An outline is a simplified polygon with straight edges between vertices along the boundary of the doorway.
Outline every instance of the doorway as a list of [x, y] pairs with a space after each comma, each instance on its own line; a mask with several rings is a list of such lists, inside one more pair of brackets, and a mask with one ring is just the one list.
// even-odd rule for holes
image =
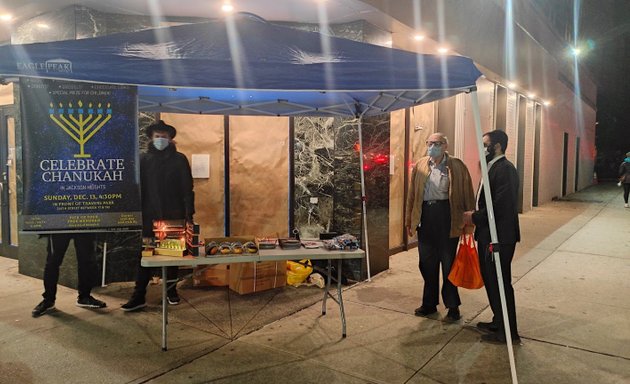
[[561, 192], [562, 192], [561, 196], [564, 197], [567, 193], [568, 166], [568, 152], [569, 154], [568, 144], [569, 138], [568, 133], [565, 132], [563, 135], [563, 153], [562, 176], [562, 185]]
[[574, 190], [576, 193], [579, 189], [579, 185], [580, 175], [579, 176], [580, 168], [580, 137], [576, 137], [575, 158], [575, 167], [574, 186]]
[[13, 106], [4, 106], [0, 108], [0, 210], [0, 255], [11, 258], [17, 259], [18, 253], [18, 226], [17, 193], [18, 181], [16, 169], [16, 126], [15, 115]]

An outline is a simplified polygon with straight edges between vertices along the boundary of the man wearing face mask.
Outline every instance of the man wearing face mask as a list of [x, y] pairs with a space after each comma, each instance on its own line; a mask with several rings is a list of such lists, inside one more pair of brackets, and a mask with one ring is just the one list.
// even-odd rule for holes
[[439, 281], [440, 263], [442, 267], [442, 296], [443, 302], [448, 311], [446, 318], [454, 322], [461, 318], [459, 307], [461, 303], [457, 288], [447, 279], [456, 253], [459, 237], [465, 230], [462, 218], [463, 212], [474, 208], [474, 196], [471, 178], [466, 165], [460, 160], [448, 154], [448, 138], [442, 133], [434, 133], [427, 139], [428, 155], [420, 159], [413, 168], [406, 210], [406, 227], [409, 237], [413, 236], [416, 230], [418, 234], [419, 268], [424, 281], [422, 305], [414, 311], [416, 316], [427, 316], [437, 312], [437, 306], [439, 302]]
[[[153, 229], [153, 220], [185, 220], [192, 223], [194, 211], [194, 201], [193, 182], [190, 165], [185, 155], [177, 151], [175, 145], [172, 141], [176, 134], [175, 128], [160, 121], [146, 128], [146, 134], [151, 140], [147, 153], [142, 154], [140, 161], [141, 191], [143, 225], [142, 230], [143, 242], [150, 242], [154, 236]], [[139, 259], [134, 293], [129, 301], [121, 307], [125, 311], [134, 311], [146, 306], [146, 289], [152, 274], [151, 269], [142, 267]], [[174, 284], [167, 292], [169, 304], [174, 305], [179, 304], [180, 299]], [[168, 267], [167, 272], [169, 281], [177, 280], [177, 267]]]
[[[520, 232], [518, 214], [518, 200], [519, 178], [516, 168], [505, 156], [508, 139], [507, 133], [496, 129], [483, 135], [483, 143], [486, 150], [486, 161], [488, 165], [488, 175], [499, 246], [499, 254], [512, 340], [516, 342], [520, 340], [517, 328], [514, 292], [511, 282], [511, 262], [514, 254], [516, 243], [520, 241]], [[476, 327], [488, 333], [482, 336], [482, 340], [493, 343], [506, 343], [505, 334], [496, 269], [489, 247], [491, 240], [490, 230], [484, 190], [482, 185], [479, 190], [476, 210], [465, 212], [463, 217], [464, 223], [476, 225], [475, 236], [478, 243], [478, 250], [481, 272], [490, 305], [494, 315], [492, 322], [479, 322]]]

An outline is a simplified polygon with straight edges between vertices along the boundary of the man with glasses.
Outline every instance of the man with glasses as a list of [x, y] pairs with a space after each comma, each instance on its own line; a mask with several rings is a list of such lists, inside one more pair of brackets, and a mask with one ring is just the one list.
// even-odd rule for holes
[[410, 238], [416, 230], [418, 234], [419, 268], [425, 282], [421, 306], [414, 311], [416, 316], [426, 316], [436, 313], [439, 300], [439, 279], [440, 263], [442, 267], [442, 296], [443, 302], [448, 311], [446, 318], [455, 322], [461, 318], [459, 307], [461, 303], [457, 288], [448, 279], [457, 248], [459, 237], [464, 231], [463, 213], [474, 208], [475, 203], [472, 182], [468, 169], [462, 161], [448, 154], [448, 138], [442, 133], [433, 133], [426, 142], [428, 155], [418, 160], [413, 169], [406, 210], [406, 228]]

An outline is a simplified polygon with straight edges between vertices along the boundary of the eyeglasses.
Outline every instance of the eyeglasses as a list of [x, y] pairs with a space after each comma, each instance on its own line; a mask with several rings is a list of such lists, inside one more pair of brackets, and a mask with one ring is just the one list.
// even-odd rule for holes
[[426, 145], [429, 146], [435, 146], [439, 147], [443, 145], [444, 143], [445, 142], [437, 141], [426, 141]]

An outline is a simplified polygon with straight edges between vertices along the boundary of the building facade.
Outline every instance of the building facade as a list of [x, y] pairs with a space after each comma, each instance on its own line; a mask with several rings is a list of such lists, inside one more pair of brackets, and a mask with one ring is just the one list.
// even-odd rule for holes
[[[420, 1], [351, 1], [365, 13], [357, 13], [357, 20], [325, 26], [300, 20], [282, 20], [277, 23], [346, 38], [416, 52], [436, 54], [443, 52], [471, 57], [485, 75], [477, 83], [482, 130], [505, 129], [510, 139], [507, 156], [518, 168], [521, 183], [520, 210], [525, 213], [536, 206], [589, 186], [592, 182], [595, 153], [596, 86], [587, 73], [566, 53], [572, 34], [572, 7], [549, 7], [548, 2], [529, 0], [512, 1], [484, 0]], [[158, 117], [178, 127], [178, 149], [186, 154], [209, 153], [212, 166], [209, 179], [195, 179], [197, 216], [204, 237], [247, 234], [258, 235], [288, 234], [296, 227], [306, 238], [333, 231], [361, 236], [361, 202], [357, 147], [358, 121], [340, 118], [213, 116], [165, 113], [140, 115], [140, 130]], [[415, 239], [407, 237], [404, 230], [405, 201], [411, 165], [426, 153], [425, 140], [433, 131], [445, 132], [450, 140], [450, 153], [466, 161], [477, 186], [480, 176], [471, 96], [461, 95], [366, 120], [363, 126], [364, 155], [371, 272], [375, 274], [388, 268], [390, 255], [415, 245]], [[20, 272], [40, 277], [45, 255], [45, 244], [34, 235], [18, 233], [17, 224], [21, 203], [21, 145], [18, 82], [0, 87], [1, 146], [0, 161], [7, 163], [2, 200], [2, 255], [20, 259]], [[139, 30], [154, 26], [150, 16], [117, 15], [73, 5], [26, 21], [13, 32], [14, 44], [93, 37], [117, 32]], [[140, 235], [101, 235], [99, 253], [108, 241], [107, 281], [129, 280], [134, 276], [133, 261]], [[366, 277], [366, 263], [348, 265], [355, 279]], [[43, 35], [32, 26], [44, 22], [61, 26]], [[201, 19], [180, 17], [163, 20], [162, 25], [195, 22]], [[72, 272], [61, 277], [66, 285], [74, 285]], [[68, 257], [66, 270], [72, 270], [73, 257]]]

